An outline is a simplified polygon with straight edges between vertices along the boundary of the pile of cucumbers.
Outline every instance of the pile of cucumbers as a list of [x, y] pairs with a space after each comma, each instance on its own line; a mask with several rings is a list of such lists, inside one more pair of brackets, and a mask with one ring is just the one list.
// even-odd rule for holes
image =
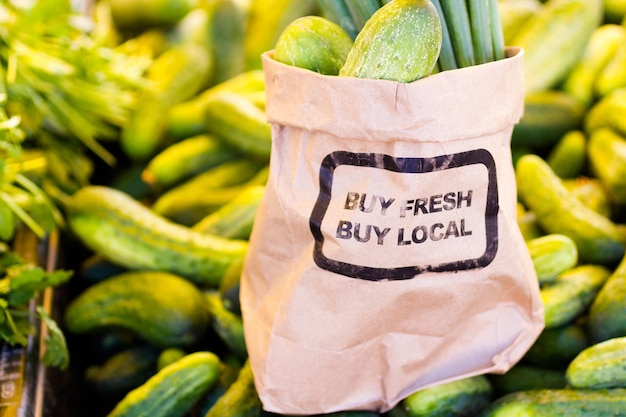
[[[283, 30], [300, 17], [323, 15], [314, 0], [98, 0], [94, 9], [97, 40], [149, 60], [145, 96], [111, 148], [121, 163], [115, 168], [101, 166], [92, 183], [63, 200], [67, 247], [74, 256], [76, 270], [60, 323], [68, 337], [72, 372], [77, 374], [84, 404], [77, 404], [78, 415], [118, 417], [142, 416], [165, 417], [272, 416], [261, 408], [248, 361], [238, 297], [239, 278], [256, 212], [268, 175], [272, 131], [265, 119], [265, 85], [259, 54], [275, 47]], [[517, 220], [537, 271], [545, 313], [546, 328], [524, 358], [504, 375], [481, 375], [417, 391], [384, 415], [391, 417], [422, 416], [626, 416], [626, 174], [626, 2], [611, 0], [499, 0], [498, 5], [505, 44], [524, 47], [527, 93], [524, 116], [513, 132], [512, 146], [519, 197]], [[379, 416], [372, 411], [344, 411], [332, 416]]]

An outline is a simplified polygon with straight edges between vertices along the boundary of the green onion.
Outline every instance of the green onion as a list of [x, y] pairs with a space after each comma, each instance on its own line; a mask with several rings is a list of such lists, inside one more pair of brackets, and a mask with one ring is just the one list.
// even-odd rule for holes
[[441, 3], [443, 9], [444, 15], [458, 66], [462, 68], [475, 65], [476, 61], [473, 48], [471, 31], [468, 12], [465, 0], [446, 0]]
[[491, 35], [489, 3], [489, 0], [467, 0], [467, 4], [469, 12], [472, 41], [476, 59], [476, 65], [493, 61], [494, 56]]
[[348, 9], [344, 0], [317, 0], [318, 6], [323, 17], [328, 19], [339, 25], [341, 27], [350, 35], [352, 39], [355, 39], [358, 32], [354, 21]]
[[359, 31], [361, 30], [367, 21], [382, 5], [380, 0], [345, 0], [346, 5], [351, 15], [357, 29]]
[[490, 16], [491, 28], [491, 35], [493, 47], [494, 59], [499, 60], [505, 58], [505, 44], [503, 32], [503, 28], [501, 22], [499, 12], [498, 0], [489, 0], [489, 12]]
[[432, 2], [440, 16], [442, 31], [442, 42], [438, 64], [441, 71], [454, 69], [458, 68], [450, 36], [444, 16], [442, 7], [439, 0], [432, 0]]

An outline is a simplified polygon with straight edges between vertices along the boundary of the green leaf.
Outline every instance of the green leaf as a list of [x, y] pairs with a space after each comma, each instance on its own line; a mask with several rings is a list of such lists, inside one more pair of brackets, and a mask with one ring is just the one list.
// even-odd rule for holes
[[62, 370], [64, 370], [68, 367], [70, 358], [65, 338], [61, 330], [56, 323], [45, 311], [42, 307], [37, 307], [38, 316], [47, 327], [47, 333], [44, 340], [45, 348], [43, 356], [43, 363], [47, 366], [52, 366], [57, 367]]
[[8, 275], [10, 279], [10, 291], [6, 298], [11, 306], [18, 306], [26, 304], [39, 291], [49, 287], [55, 287], [67, 281], [72, 275], [72, 271], [57, 270], [47, 274], [42, 268], [25, 265], [24, 266], [14, 267], [8, 270]]

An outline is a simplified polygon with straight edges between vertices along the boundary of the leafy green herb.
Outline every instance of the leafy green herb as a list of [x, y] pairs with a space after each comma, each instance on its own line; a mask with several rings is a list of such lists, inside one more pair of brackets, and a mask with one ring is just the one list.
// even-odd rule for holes
[[[73, 272], [60, 270], [48, 272], [23, 260], [20, 256], [13, 252], [0, 253], [0, 339], [12, 345], [27, 345], [29, 335], [35, 334], [36, 330], [33, 324], [33, 318], [29, 309], [30, 302], [43, 290], [61, 285], [71, 278]], [[47, 332], [44, 342], [45, 350], [43, 356], [44, 365], [58, 367], [64, 370], [69, 364], [69, 354], [64, 336], [54, 320], [39, 305], [36, 309], [36, 317], [46, 325]]]

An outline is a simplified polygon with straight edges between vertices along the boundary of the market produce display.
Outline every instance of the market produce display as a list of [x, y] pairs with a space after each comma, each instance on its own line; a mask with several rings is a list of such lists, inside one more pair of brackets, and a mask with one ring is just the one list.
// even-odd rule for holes
[[[266, 119], [261, 53], [275, 48], [276, 60], [322, 74], [413, 81], [433, 74], [505, 58], [505, 45], [524, 48], [526, 89], [525, 112], [511, 139], [518, 191], [518, 221], [537, 272], [545, 310], [546, 328], [521, 361], [505, 375], [485, 375], [428, 388], [409, 395], [385, 416], [510, 416], [515, 412], [535, 415], [626, 416], [626, 215], [626, 2], [617, 0], [382, 1], [298, 0], [99, 0], [80, 15], [66, 1], [41, 0], [24, 9], [7, 0], [0, 2], [0, 59], [2, 74], [0, 110], [0, 279], [0, 336], [9, 343], [26, 344], [28, 333], [17, 318], [28, 300], [48, 286], [67, 293], [69, 300], [57, 322], [41, 314], [54, 332], [46, 362], [76, 376], [66, 395], [77, 415], [189, 417], [220, 416], [267, 416], [255, 391], [245, 345], [238, 294], [239, 278], [256, 209], [263, 194], [270, 159], [271, 129]], [[53, 230], [61, 230], [72, 270], [48, 274], [21, 261], [9, 250], [16, 229], [24, 225], [42, 238]], [[376, 412], [347, 410], [331, 416], [379, 416]], [[413, 6], [405, 21], [389, 15]], [[419, 20], [421, 32], [410, 24]]]

